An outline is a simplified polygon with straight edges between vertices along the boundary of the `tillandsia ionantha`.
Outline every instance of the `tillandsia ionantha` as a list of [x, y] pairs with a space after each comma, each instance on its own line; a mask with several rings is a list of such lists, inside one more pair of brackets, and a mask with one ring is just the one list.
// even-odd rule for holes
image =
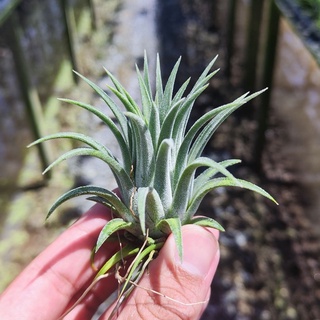
[[[90, 185], [78, 187], [67, 192], [57, 199], [50, 209], [47, 218], [51, 215], [56, 208], [69, 199], [87, 194], [89, 200], [102, 204], [111, 209], [113, 214], [113, 219], [107, 222], [100, 232], [93, 250], [92, 259], [104, 243], [118, 237], [123, 245], [98, 271], [92, 285], [127, 260], [133, 261], [129, 265], [120, 290], [115, 309], [116, 310], [133, 289], [143, 274], [152, 258], [163, 246], [169, 234], [172, 233], [181, 259], [183, 259], [182, 225], [194, 224], [224, 231], [223, 227], [212, 218], [195, 215], [204, 196], [216, 188], [234, 186], [254, 191], [274, 201], [271, 195], [259, 187], [249, 182], [236, 178], [227, 168], [241, 161], [234, 159], [217, 162], [201, 155], [206, 145], [220, 124], [233, 112], [265, 90], [252, 94], [247, 93], [230, 103], [213, 109], [196, 120], [188, 129], [187, 125], [194, 102], [207, 87], [209, 81], [218, 71], [211, 71], [216, 58], [211, 61], [197, 80], [188, 94], [184, 97], [190, 79], [186, 80], [174, 94], [174, 87], [180, 59], [175, 64], [165, 86], [163, 86], [159, 57], [157, 57], [154, 95], [151, 84], [147, 58], [145, 54], [143, 72], [136, 68], [141, 96], [141, 108], [133, 99], [126, 90], [110, 72], [106, 71], [113, 84], [109, 88], [122, 104], [122, 108], [102, 89], [85, 77], [78, 74], [102, 99], [113, 113], [115, 120], [91, 105], [78, 101], [66, 99], [61, 100], [87, 110], [99, 118], [108, 126], [118, 142], [123, 158], [117, 160], [106, 146], [83, 134], [71, 132], [62, 132], [46, 136], [36, 141], [32, 145], [54, 139], [66, 138], [76, 140], [86, 145], [67, 152], [54, 161], [45, 171], [46, 172], [64, 160], [76, 156], [91, 156], [101, 159], [110, 167], [117, 183], [118, 191], [116, 192], [97, 186]], [[206, 168], [199, 174], [195, 173], [199, 167]]]

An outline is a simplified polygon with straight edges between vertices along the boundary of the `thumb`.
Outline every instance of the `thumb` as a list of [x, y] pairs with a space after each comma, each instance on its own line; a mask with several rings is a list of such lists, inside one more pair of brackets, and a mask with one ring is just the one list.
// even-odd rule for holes
[[138, 287], [131, 294], [119, 314], [119, 319], [198, 319], [206, 307], [210, 296], [210, 286], [219, 261], [219, 248], [217, 240], [218, 234], [217, 230], [207, 229], [194, 225], [187, 225], [182, 228], [183, 252], [183, 260], [181, 262], [173, 236], [169, 236], [159, 255], [150, 265], [148, 270], [139, 283]]

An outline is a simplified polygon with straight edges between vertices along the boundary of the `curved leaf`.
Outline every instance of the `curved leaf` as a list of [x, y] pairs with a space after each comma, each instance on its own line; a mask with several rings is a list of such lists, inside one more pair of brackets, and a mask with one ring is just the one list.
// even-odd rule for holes
[[[174, 186], [177, 182], [178, 178], [188, 162], [190, 162], [196, 158], [202, 151], [204, 147], [210, 138], [216, 130], [228, 116], [232, 113], [242, 105], [251, 99], [255, 97], [266, 90], [266, 88], [249, 96], [247, 93], [236, 99], [233, 102], [214, 109], [208, 112], [195, 122], [184, 137], [178, 152], [175, 172], [173, 182]], [[206, 124], [207, 123], [203, 133], [202, 132], [198, 135], [199, 130]], [[192, 144], [192, 152], [189, 150]], [[193, 140], [198, 139], [195, 141]]]
[[132, 222], [136, 220], [136, 216], [135, 218], [130, 210], [121, 200], [115, 193], [109, 190], [99, 187], [88, 185], [90, 186], [83, 186], [72, 189], [67, 192], [58, 198], [49, 210], [48, 214], [46, 219], [48, 219], [55, 209], [66, 201], [76, 197], [86, 195], [90, 195], [103, 198], [114, 208], [118, 216], [129, 222]]
[[150, 230], [152, 232], [154, 227], [156, 223], [165, 217], [165, 212], [163, 206], [163, 204], [155, 188], [149, 188], [149, 191], [147, 195], [146, 208], [147, 217], [148, 219], [146, 220], [147, 226]]
[[163, 208], [162, 203], [157, 192], [154, 188], [146, 187], [142, 187], [137, 190], [135, 195], [134, 202], [134, 209], [135, 207], [140, 221], [140, 225], [142, 233], [145, 237], [147, 228], [149, 231], [149, 235], [152, 239], [154, 237], [158, 238], [163, 234], [156, 229], [155, 225], [165, 216]]
[[73, 100], [67, 99], [58, 99], [61, 101], [78, 106], [92, 113], [102, 120], [104, 124], [108, 126], [115, 137], [120, 147], [125, 168], [127, 172], [130, 172], [131, 164], [131, 158], [130, 153], [128, 149], [128, 137], [122, 135], [122, 134], [111, 118], [104, 113], [92, 106], [88, 104]]
[[160, 133], [161, 127], [159, 115], [159, 112], [155, 103], [152, 103], [151, 110], [151, 112], [148, 127], [149, 125], [149, 129], [153, 143], [154, 150], [157, 150], [159, 146], [160, 141], [159, 140]]
[[[208, 181], [214, 177], [220, 171], [216, 169], [218, 168], [209, 167], [209, 168], [205, 170], [195, 178], [193, 188], [193, 194], [197, 193], [200, 188]], [[238, 159], [227, 159], [229, 160], [225, 160], [218, 163], [225, 168], [242, 162]]]
[[134, 162], [134, 176], [136, 187], [143, 187], [150, 186], [154, 176], [154, 171], [155, 161], [154, 150], [150, 133], [145, 123], [141, 118], [136, 115], [132, 113], [126, 113], [131, 122], [134, 138], [135, 146], [136, 158]]
[[163, 119], [162, 118], [162, 123], [159, 136], [158, 147], [164, 139], [172, 138], [172, 134], [174, 126], [176, 116], [183, 103], [185, 100], [185, 98], [181, 98], [183, 99], [178, 100], [170, 109]]
[[101, 158], [101, 151], [95, 150], [91, 148], [78, 148], [74, 149], [65, 153], [59, 157], [48, 166], [43, 172], [43, 174], [47, 173], [50, 170], [55, 166], [59, 164], [63, 161], [68, 159], [72, 157], [79, 156], [90, 156], [98, 158], [102, 159]]
[[[194, 87], [196, 88], [200, 86], [202, 86], [203, 81], [207, 82], [206, 81], [205, 78], [206, 78], [209, 72], [212, 68], [218, 57], [218, 55], [216, 55], [209, 63], [198, 79]], [[214, 72], [215, 74], [215, 71]]]
[[201, 155], [206, 145], [219, 125], [225, 120], [225, 118], [229, 116], [231, 112], [233, 112], [238, 108], [266, 90], [267, 89], [262, 89], [264, 90], [259, 91], [248, 96], [244, 96], [244, 98], [240, 99], [239, 98], [234, 102], [235, 106], [234, 108], [231, 108], [229, 112], [219, 114], [205, 126], [199, 135], [198, 135], [193, 144], [189, 154], [188, 161], [192, 161]]
[[163, 205], [164, 210], [166, 211], [170, 208], [172, 201], [172, 186], [171, 188], [172, 171], [171, 154], [173, 147], [173, 143], [171, 139], [167, 139], [162, 141], [161, 145], [160, 145], [156, 161], [155, 170], [154, 185], [159, 195]]
[[28, 145], [28, 147], [31, 147], [35, 145], [46, 141], [63, 138], [66, 138], [79, 141], [84, 143], [97, 150], [106, 150], [106, 148], [101, 144], [92, 138], [89, 137], [83, 134], [74, 132], [59, 132], [61, 133], [57, 133], [49, 135], [48, 135], [37, 140]]
[[[207, 193], [218, 187], [239, 187], [233, 180], [227, 177], [222, 178], [217, 178], [209, 181], [200, 188], [197, 193], [193, 195], [187, 210], [185, 217], [183, 221], [188, 221], [196, 212], [201, 202]], [[241, 184], [242, 188], [256, 192], [269, 199], [275, 203], [278, 204], [274, 198], [267, 192], [253, 183], [241, 179], [237, 179]]]
[[111, 99], [109, 95], [105, 93], [103, 89], [98, 86], [90, 80], [79, 73], [75, 71], [74, 72], [81, 78], [98, 94], [107, 105], [113, 113], [119, 123], [124, 136], [128, 136], [127, 127], [127, 121], [123, 113], [114, 101]]
[[184, 105], [180, 109], [175, 122], [173, 130], [173, 137], [177, 146], [180, 146], [184, 138], [187, 126], [188, 121], [195, 101], [201, 94], [209, 85], [208, 83], [209, 79], [215, 75], [219, 70], [215, 70], [206, 77], [200, 83], [195, 85], [184, 101]]
[[133, 225], [132, 222], [127, 222], [120, 218], [115, 218], [109, 221], [108, 221], [101, 231], [98, 237], [95, 248], [95, 253], [96, 253], [109, 237], [114, 233], [121, 230], [128, 230]]
[[115, 88], [108, 86], [109, 89], [116, 95], [128, 112], [131, 112], [140, 116], [141, 116], [141, 111], [139, 107], [127, 91], [122, 85], [112, 74], [112, 73], [105, 69], [106, 72], [109, 77], [113, 83], [115, 87]]
[[147, 58], [146, 55], [144, 60], [143, 77], [141, 74], [139, 69], [137, 65], [136, 66], [136, 71], [138, 78], [139, 85], [142, 104], [143, 116], [144, 114], [145, 119], [149, 122], [150, 117], [151, 113], [151, 108], [153, 104], [151, 88], [150, 84], [148, 66], [147, 62]]
[[48, 167], [45, 171], [46, 172], [54, 166], [64, 160], [73, 156], [80, 155], [84, 155], [96, 157], [100, 159], [106, 163], [110, 167], [119, 187], [121, 195], [122, 195], [124, 202], [128, 204], [130, 202], [130, 198], [133, 191], [134, 187], [133, 183], [129, 175], [126, 171], [112, 155], [108, 150], [108, 149], [93, 139], [86, 136], [82, 134], [70, 132], [64, 132], [46, 136], [37, 140], [31, 144], [29, 146], [52, 139], [65, 138], [76, 139], [89, 145], [94, 149], [86, 148], [79, 148], [80, 151], [72, 150], [61, 156]]
[[141, 230], [143, 235], [145, 236], [146, 234], [146, 205], [147, 197], [149, 190], [149, 188], [145, 187], [141, 187], [143, 188], [138, 188], [137, 192], [135, 196], [137, 203], [137, 210], [140, 223]]
[[191, 77], [189, 77], [181, 86], [174, 96], [172, 100], [172, 105], [174, 105], [183, 98], [183, 95], [189, 84], [191, 79]]
[[217, 59], [217, 56], [211, 60], [211, 61], [202, 73], [186, 98], [184, 104], [183, 108], [180, 109], [175, 122], [173, 132], [173, 137], [175, 141], [176, 146], [180, 147], [180, 145], [184, 138], [187, 125], [192, 108], [195, 101], [200, 94], [206, 89], [208, 85], [208, 81], [220, 70], [218, 69], [210, 73], [209, 73], [213, 65]]
[[198, 216], [200, 217], [193, 217], [190, 221], [189, 223], [205, 227], [213, 228], [218, 230], [224, 232], [225, 230], [217, 221], [211, 218], [207, 217], [202, 217]]
[[241, 185], [235, 177], [222, 165], [218, 163], [211, 159], [202, 157], [195, 160], [191, 164], [186, 167], [182, 174], [174, 191], [174, 195], [171, 210], [170, 208], [169, 216], [178, 216], [184, 221], [183, 217], [186, 212], [192, 191], [194, 179], [194, 175], [197, 168], [205, 166], [213, 168], [230, 179], [234, 184], [234, 185], [241, 186]]
[[239, 107], [237, 103], [234, 102], [229, 104], [216, 108], [208, 112], [195, 122], [184, 137], [183, 142], [182, 142], [177, 155], [177, 160], [174, 178], [174, 184], [177, 183], [179, 177], [182, 171], [190, 159], [189, 154], [189, 150], [200, 129], [207, 123], [211, 120], [210, 125], [210, 130], [211, 136], [215, 131], [226, 118]]
[[159, 110], [160, 118], [162, 123], [171, 106], [172, 98], [176, 76], [178, 71], [181, 60], [181, 56], [177, 61], [172, 69], [165, 87], [163, 95], [163, 99], [160, 101]]
[[141, 112], [138, 106], [129, 94], [129, 93], [125, 91], [125, 93], [123, 94], [116, 89], [112, 87], [108, 86], [108, 87], [117, 97], [121, 102], [125, 108], [128, 112], [131, 112], [139, 116], [140, 117], [142, 116]]
[[157, 54], [156, 59], [156, 88], [155, 99], [155, 103], [158, 109], [160, 108], [160, 104], [163, 99], [163, 87], [161, 70], [161, 66], [160, 61], [159, 54]]

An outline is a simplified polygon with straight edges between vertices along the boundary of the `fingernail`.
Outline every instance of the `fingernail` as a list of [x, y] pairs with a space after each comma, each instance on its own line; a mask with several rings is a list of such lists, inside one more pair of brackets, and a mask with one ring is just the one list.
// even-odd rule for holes
[[180, 258], [177, 249], [175, 255], [176, 262], [178, 265], [189, 273], [205, 277], [214, 263], [215, 258], [218, 251], [218, 243], [214, 235], [209, 232], [203, 228], [198, 226], [191, 225], [184, 227], [183, 232], [183, 258], [182, 263]]

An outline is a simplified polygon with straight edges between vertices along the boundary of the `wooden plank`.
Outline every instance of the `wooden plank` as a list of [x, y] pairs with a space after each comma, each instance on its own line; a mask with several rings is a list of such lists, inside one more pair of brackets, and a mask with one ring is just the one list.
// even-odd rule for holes
[[229, 82], [232, 75], [232, 60], [234, 52], [235, 25], [237, 6], [237, 0], [229, 0], [228, 3], [227, 24], [227, 36], [226, 45], [227, 49], [226, 62], [226, 76]]
[[265, 135], [268, 125], [270, 105], [270, 101], [272, 92], [273, 82], [274, 70], [276, 55], [277, 44], [279, 29], [280, 11], [276, 5], [274, 0], [271, 0], [269, 8], [267, 32], [266, 46], [266, 50], [264, 58], [262, 76], [262, 87], [268, 87], [268, 90], [262, 94], [259, 101], [260, 101], [258, 112], [258, 127], [254, 149], [254, 163], [256, 170], [261, 172], [262, 168], [262, 157], [266, 139]]
[[245, 59], [246, 57], [245, 65], [244, 86], [246, 90], [251, 91], [256, 90], [257, 67], [258, 61], [259, 45], [261, 34], [261, 26], [263, 9], [265, 0], [252, 0], [251, 2], [249, 22], [247, 30], [247, 36], [245, 52]]
[[[61, 0], [61, 6], [63, 13], [64, 22], [66, 29], [67, 47], [72, 66], [72, 69], [75, 70], [79, 71], [76, 53], [74, 47], [75, 42], [74, 37], [76, 33], [76, 26], [73, 8], [70, 4], [68, 0]], [[75, 83], [78, 83], [79, 79], [76, 75], [77, 74], [73, 73], [73, 78]]]

